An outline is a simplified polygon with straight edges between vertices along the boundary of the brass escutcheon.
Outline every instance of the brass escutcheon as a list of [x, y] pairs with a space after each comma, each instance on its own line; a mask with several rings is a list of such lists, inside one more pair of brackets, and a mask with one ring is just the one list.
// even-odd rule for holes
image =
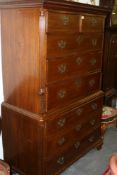
[[84, 37], [80, 35], [79, 35], [76, 40], [79, 46], [80, 44], [81, 46], [82, 41], [83, 43]]
[[94, 119], [90, 121], [90, 123], [93, 127], [94, 126], [96, 121], [94, 120], [96, 119]]
[[93, 79], [92, 78], [89, 82], [90, 87], [93, 87], [95, 83], [95, 80]]
[[58, 140], [58, 143], [61, 147], [65, 142], [65, 138], [63, 137]]
[[70, 20], [69, 17], [70, 16], [63, 16], [62, 19], [64, 25], [68, 25]]
[[62, 64], [58, 66], [58, 71], [62, 74], [66, 72], [67, 65], [66, 64]]
[[76, 110], [76, 114], [79, 116], [82, 114], [83, 110], [83, 108], [78, 108], [80, 109]]
[[97, 39], [92, 39], [92, 45], [94, 48], [97, 44]]
[[66, 93], [66, 91], [64, 90], [60, 90], [58, 93], [59, 98], [63, 99], [65, 97]]
[[66, 119], [64, 118], [60, 119], [59, 119], [57, 123], [57, 124], [59, 127], [63, 127], [65, 125], [66, 121]]
[[77, 65], [81, 65], [81, 64], [83, 61], [84, 60], [80, 57], [79, 57], [75, 59], [77, 60], [76, 61]]
[[66, 42], [64, 40], [60, 40], [59, 42], [58, 40], [58, 47], [62, 49], [64, 49], [66, 46]]
[[74, 146], [77, 150], [78, 149], [80, 145], [80, 142], [79, 141], [75, 143]]
[[65, 158], [62, 156], [63, 157], [59, 157], [59, 159], [57, 161], [58, 164], [63, 165], [65, 161]]
[[97, 20], [95, 17], [92, 17], [91, 20], [91, 24], [93, 27], [97, 26], [98, 21]]

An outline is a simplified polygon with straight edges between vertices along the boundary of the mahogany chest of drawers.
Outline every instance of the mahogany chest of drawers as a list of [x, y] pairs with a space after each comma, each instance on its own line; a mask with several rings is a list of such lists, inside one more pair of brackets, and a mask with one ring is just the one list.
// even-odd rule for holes
[[3, 73], [4, 95], [4, 101], [2, 105], [3, 135], [3, 143], [5, 160], [11, 164], [13, 168], [26, 175], [51, 175], [58, 174], [71, 164], [82, 156], [91, 149], [95, 147], [100, 148], [102, 144], [100, 125], [100, 118], [102, 110], [103, 100], [103, 92], [101, 91], [102, 73], [102, 62], [105, 18], [108, 11], [103, 8], [67, 1], [43, 1], [24, 1], [0, 2], [1, 7], [2, 45], [2, 61]]

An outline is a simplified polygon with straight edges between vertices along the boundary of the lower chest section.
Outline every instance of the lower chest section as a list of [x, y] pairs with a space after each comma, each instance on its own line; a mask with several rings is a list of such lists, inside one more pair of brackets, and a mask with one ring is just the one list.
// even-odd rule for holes
[[46, 170], [45, 168], [46, 174], [55, 174], [60, 172], [70, 164], [76, 160], [89, 150], [94, 147], [95, 147], [101, 143], [102, 143], [101, 137], [100, 122], [102, 107], [103, 98], [102, 97], [98, 97], [96, 98], [88, 101], [79, 106], [79, 105], [76, 107], [68, 111], [57, 116], [52, 117], [52, 119], [49, 119], [46, 123], [45, 135], [44, 144], [44, 159]]

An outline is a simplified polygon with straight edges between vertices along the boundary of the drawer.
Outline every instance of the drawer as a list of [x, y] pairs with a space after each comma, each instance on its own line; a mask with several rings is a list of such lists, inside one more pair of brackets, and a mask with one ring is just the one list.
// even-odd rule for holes
[[85, 15], [80, 15], [79, 27], [79, 31], [82, 32], [103, 32], [104, 30], [104, 26], [105, 18], [101, 16], [93, 15], [83, 14]]
[[[90, 115], [84, 120], [78, 120], [74, 121], [74, 125], [69, 127], [67, 130], [67, 132], [59, 133], [58, 135], [56, 134], [52, 136], [47, 137], [47, 141], [45, 145], [46, 149], [46, 156], [48, 157], [52, 155], [56, 154], [56, 152], [62, 152], [66, 150], [69, 147], [75, 142], [79, 139], [81, 139], [80, 140], [88, 135], [88, 133], [94, 132], [92, 131], [100, 126], [100, 116], [93, 113], [91, 114], [90, 112]], [[86, 117], [84, 116], [83, 116], [84, 118]]]
[[46, 28], [46, 32], [50, 32], [48, 33], [55, 32], [88, 32], [103, 32], [104, 30], [104, 24], [105, 18], [101, 16], [96, 15], [82, 14], [83, 15], [76, 13], [71, 13], [60, 11], [62, 12], [52, 11], [48, 11], [46, 18], [47, 23]]
[[101, 70], [101, 65], [102, 65], [101, 61], [102, 57], [102, 52], [97, 51], [95, 52], [89, 52], [80, 54], [76, 54], [71, 56], [67, 56], [63, 58], [53, 59], [51, 59], [47, 60], [47, 83], [61, 79], [64, 79], [71, 76], [86, 74], [84, 73], [88, 72], [92, 72], [97, 70]]
[[70, 56], [74, 54], [75, 53], [79, 54], [79, 52], [84, 52], [82, 53], [89, 51], [102, 50], [103, 44], [103, 34], [101, 33], [78, 33], [80, 34], [75, 35], [77, 34], [62, 35], [60, 34], [56, 35], [48, 34], [47, 37], [47, 58], [54, 58], [68, 55]]
[[75, 77], [68, 80], [60, 81], [60, 82], [58, 81], [57, 83], [49, 84], [47, 88], [47, 108], [50, 109], [57, 106], [61, 105], [75, 99], [79, 100], [98, 91], [100, 90], [101, 76], [100, 72], [96, 73], [94, 73], [82, 76], [83, 77]]
[[77, 14], [64, 12], [50, 11], [48, 11], [47, 18], [46, 32], [57, 32], [55, 31], [59, 32], [57, 31], [62, 32], [75, 32], [78, 28], [77, 24], [78, 26], [79, 16]]
[[67, 132], [68, 128], [72, 128], [76, 125], [76, 121], [79, 122], [79, 121], [82, 122], [89, 120], [90, 116], [91, 115], [86, 115], [89, 114], [99, 116], [100, 116], [102, 112], [103, 98], [104, 97], [99, 97], [91, 101], [89, 101], [89, 102], [79, 106], [74, 109], [72, 109], [72, 110], [60, 115], [57, 118], [55, 115], [55, 119], [51, 119], [47, 121], [46, 128], [46, 133], [47, 137], [53, 134], [55, 134]]
[[47, 170], [46, 174], [48, 175], [52, 175], [56, 172], [60, 171], [60, 170], [65, 168], [68, 164], [70, 164], [75, 160], [81, 157], [81, 155], [82, 155], [91, 149], [95, 146], [97, 142], [101, 141], [100, 130], [101, 129], [98, 129], [96, 130], [92, 133], [88, 135], [88, 136], [81, 140], [78, 139], [78, 140], [73, 143], [73, 144], [69, 149], [62, 153], [56, 154], [58, 155], [53, 157], [53, 158], [46, 160], [46, 172]]

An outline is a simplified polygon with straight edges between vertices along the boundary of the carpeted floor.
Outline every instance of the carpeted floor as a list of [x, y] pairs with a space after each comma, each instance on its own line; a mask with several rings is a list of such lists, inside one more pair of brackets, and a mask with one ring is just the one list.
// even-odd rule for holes
[[102, 174], [106, 168], [106, 167], [108, 163], [109, 158], [112, 154], [116, 152], [117, 154], [117, 128], [113, 127], [111, 128], [110, 128], [106, 131], [104, 139], [104, 143], [102, 149], [98, 151], [97, 149], [94, 149], [89, 152], [84, 156], [76, 162], [65, 171], [62, 173], [60, 174], [63, 175], [102, 175]]

